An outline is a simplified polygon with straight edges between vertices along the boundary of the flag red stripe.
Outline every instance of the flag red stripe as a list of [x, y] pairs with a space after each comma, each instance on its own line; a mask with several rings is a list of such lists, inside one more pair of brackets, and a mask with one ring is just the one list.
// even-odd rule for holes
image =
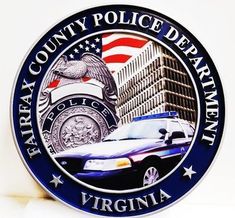
[[103, 34], [102, 37], [103, 38], [105, 38], [113, 34], [114, 33], [105, 33], [107, 34]]
[[107, 63], [124, 63], [132, 56], [128, 55], [120, 54], [114, 54], [116, 55], [111, 55], [104, 58], [102, 59]]
[[144, 46], [147, 42], [147, 40], [134, 39], [130, 38], [119, 38], [121, 39], [117, 39], [105, 45], [103, 45], [102, 50], [103, 52], [108, 50], [116, 46], [127, 46], [131, 47], [140, 48]]

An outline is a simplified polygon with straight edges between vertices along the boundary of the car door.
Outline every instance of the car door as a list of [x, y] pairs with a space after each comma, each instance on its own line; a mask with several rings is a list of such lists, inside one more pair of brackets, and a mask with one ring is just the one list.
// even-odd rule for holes
[[190, 143], [181, 124], [180, 124], [178, 120], [171, 120], [169, 123], [169, 130], [168, 139], [169, 143], [168, 144], [168, 148], [170, 152], [171, 157], [174, 158], [181, 159], [187, 151]]
[[183, 128], [186, 135], [186, 146], [184, 146], [185, 150], [186, 153], [187, 151], [189, 148], [189, 147], [191, 144], [193, 137], [194, 133], [194, 129], [190, 124], [186, 122], [182, 122], [181, 124]]

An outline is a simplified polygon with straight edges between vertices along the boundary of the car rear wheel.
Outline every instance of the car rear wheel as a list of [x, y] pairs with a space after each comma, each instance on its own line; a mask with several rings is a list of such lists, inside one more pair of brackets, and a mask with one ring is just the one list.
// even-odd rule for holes
[[146, 186], [150, 185], [154, 183], [160, 178], [160, 174], [159, 171], [156, 166], [149, 166], [145, 168], [143, 175], [142, 182], [142, 186]]

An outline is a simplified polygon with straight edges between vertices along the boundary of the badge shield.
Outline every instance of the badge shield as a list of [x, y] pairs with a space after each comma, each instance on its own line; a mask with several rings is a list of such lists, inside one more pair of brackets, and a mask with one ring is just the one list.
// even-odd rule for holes
[[118, 118], [116, 114], [117, 90], [115, 82], [109, 70], [101, 58], [91, 53], [86, 52], [82, 56], [80, 60], [68, 60], [65, 55], [58, 60], [49, 72], [44, 81], [39, 99], [38, 108], [40, 116], [39, 117], [42, 133], [49, 149], [52, 154], [82, 145], [100, 142], [104, 137], [117, 128]]

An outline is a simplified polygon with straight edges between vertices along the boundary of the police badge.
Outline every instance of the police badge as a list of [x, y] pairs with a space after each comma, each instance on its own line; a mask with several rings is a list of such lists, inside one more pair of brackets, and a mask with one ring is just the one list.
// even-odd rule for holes
[[144, 8], [126, 5], [112, 5], [88, 9], [73, 15], [58, 23], [41, 38], [26, 57], [15, 82], [12, 98], [12, 128], [18, 151], [32, 176], [51, 196], [76, 209], [103, 216], [135, 216], [162, 210], [187, 194], [200, 180], [211, 165], [219, 147], [224, 125], [224, 100], [222, 86], [216, 69], [208, 53], [193, 35], [178, 23], [160, 13]]
[[118, 118], [116, 114], [117, 88], [113, 77], [107, 66], [100, 57], [92, 53], [84, 52], [79, 60], [68, 60], [67, 56], [63, 56], [57, 61], [48, 74], [41, 88], [38, 106], [39, 106], [40, 122], [44, 139], [51, 154], [52, 154], [85, 144], [89, 144], [99, 142], [112, 131], [117, 127]]

